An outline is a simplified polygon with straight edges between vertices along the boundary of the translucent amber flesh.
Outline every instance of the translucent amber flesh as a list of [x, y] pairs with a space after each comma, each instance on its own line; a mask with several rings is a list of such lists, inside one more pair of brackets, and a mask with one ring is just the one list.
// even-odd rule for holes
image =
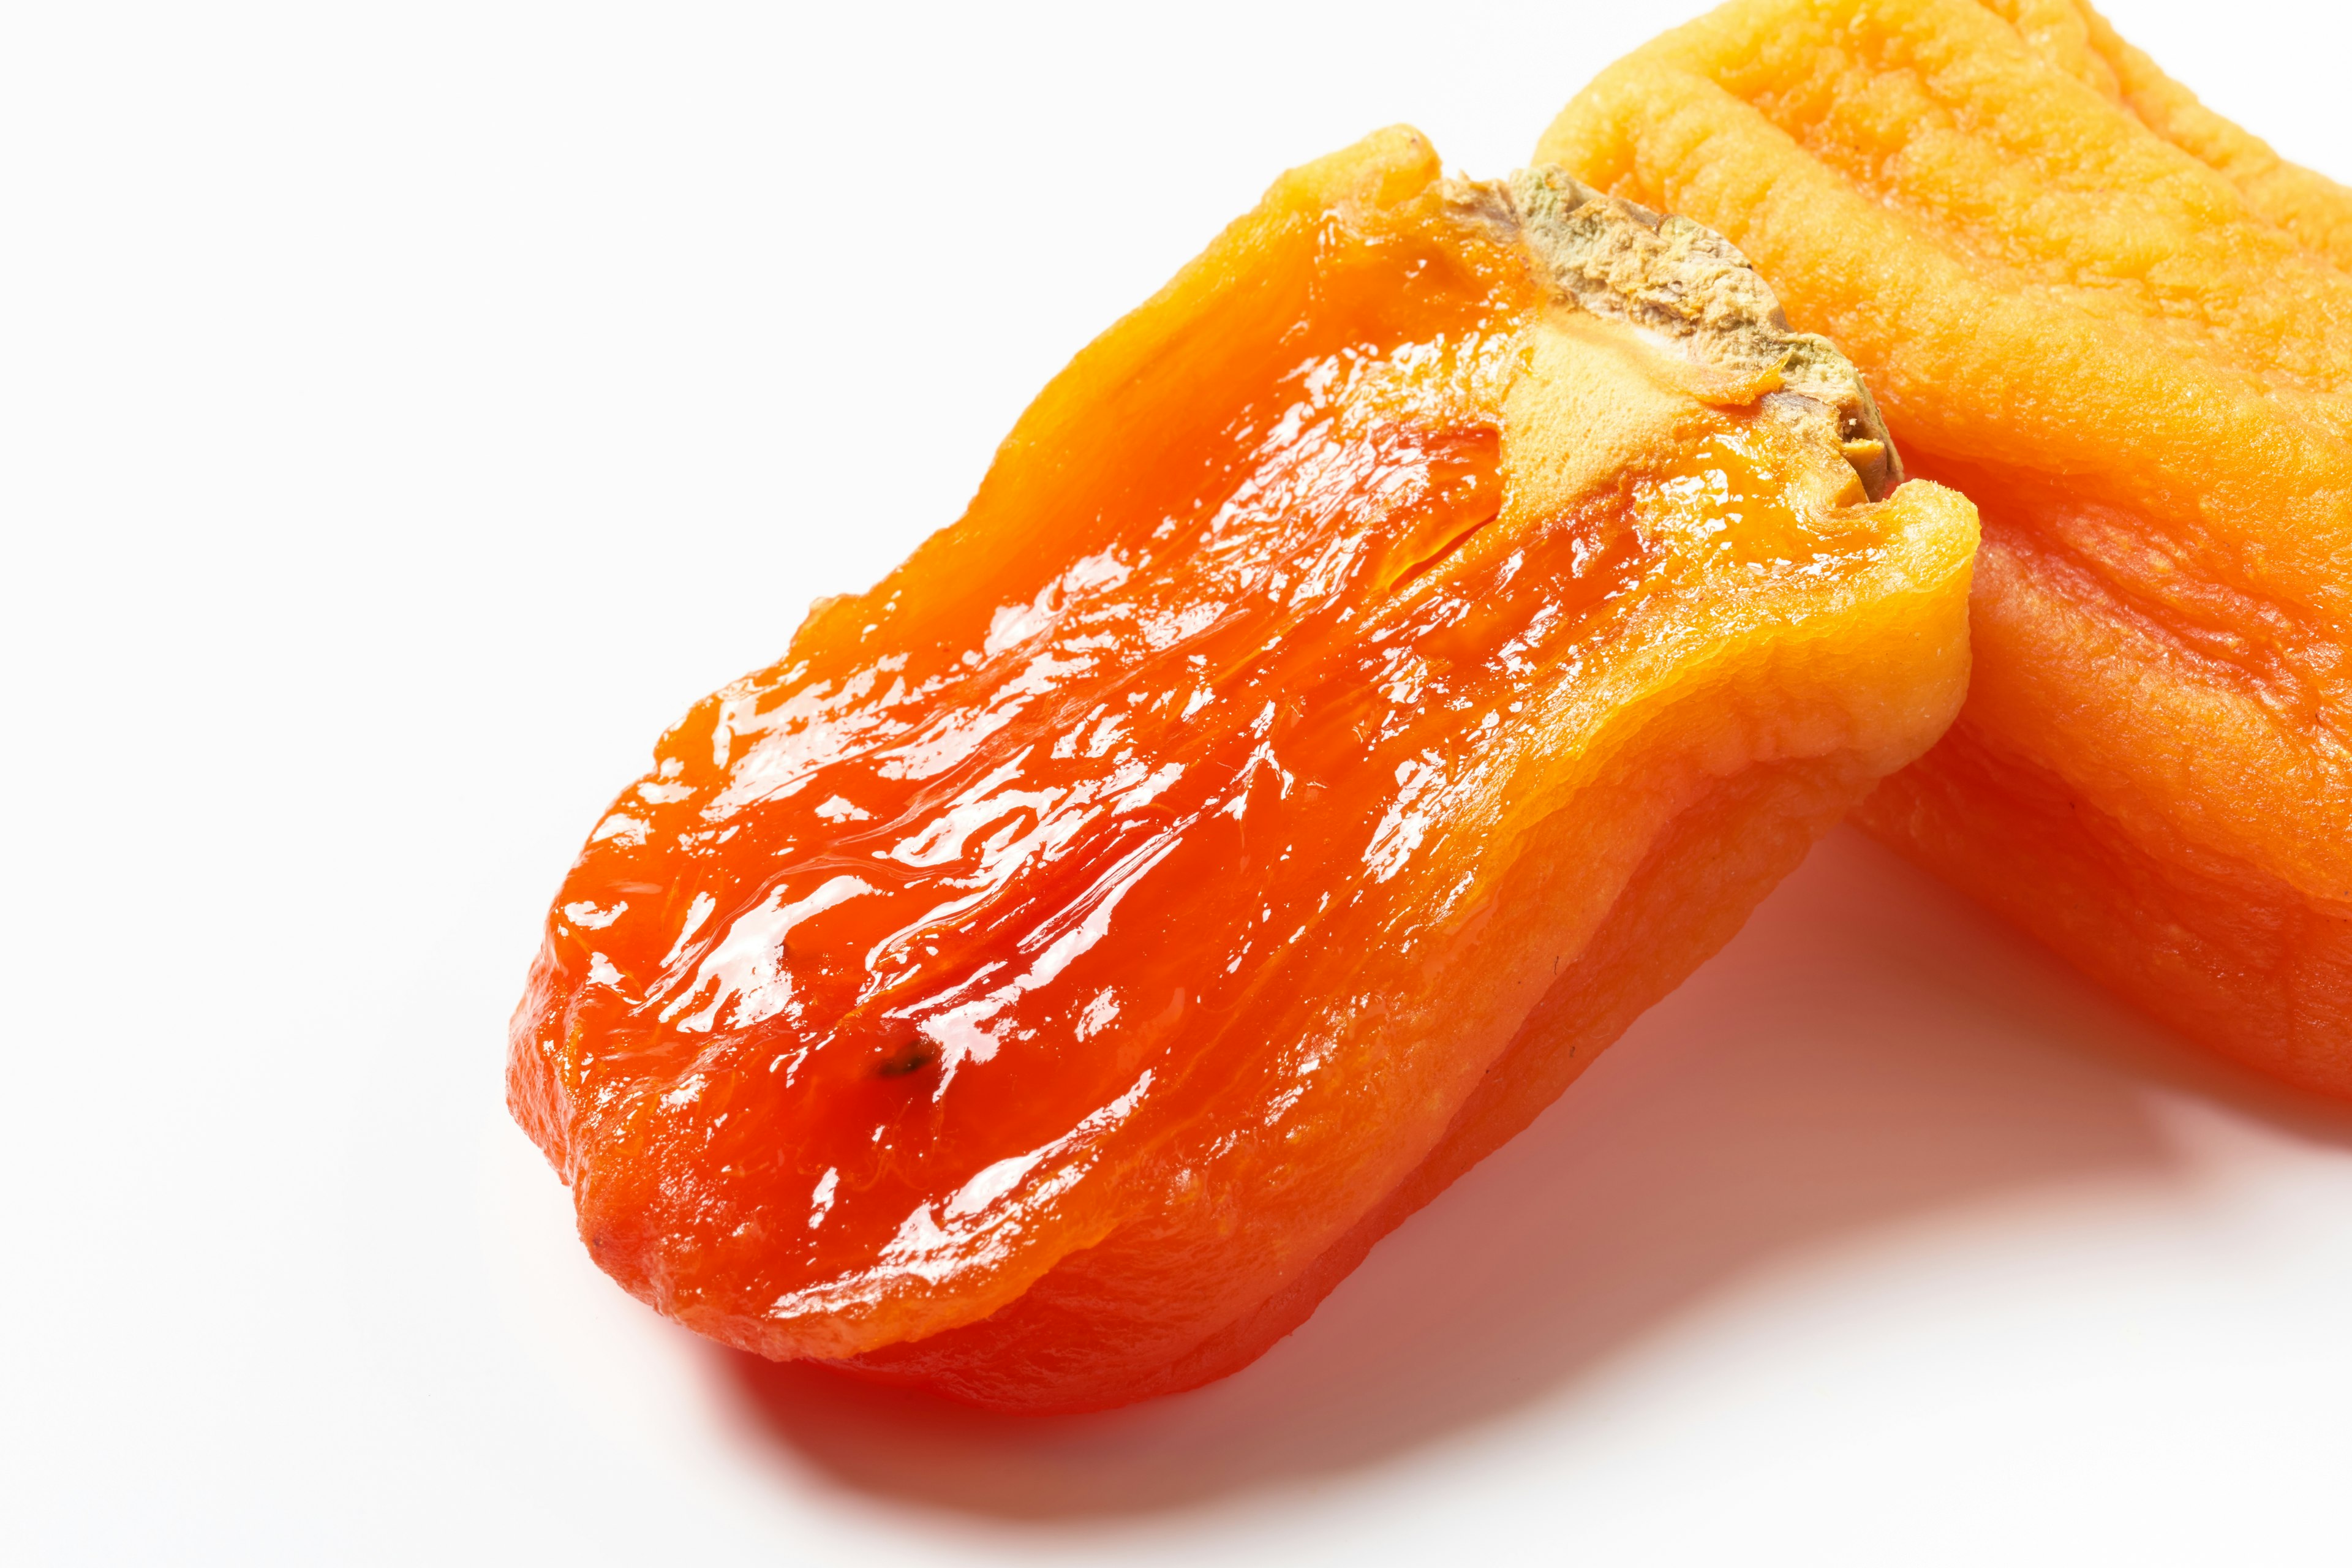
[[1564, 110], [1538, 150], [1609, 191], [1685, 213], [1727, 234], [1772, 280], [1793, 322], [1833, 336], [1864, 371], [1912, 470], [1963, 489], [1981, 508], [1985, 531], [1973, 617], [1976, 684], [1948, 741], [1873, 797], [1861, 819], [2160, 1017], [2253, 1065], [2325, 1091], [2352, 1095], [2352, 192], [2292, 164], [2207, 110], [2075, 0], [1741, 0], [1656, 41], [1601, 76]]
[[[1562, 511], [1515, 509], [1504, 406], [1550, 295], [1517, 247], [1445, 205], [1425, 143], [1394, 133], [1293, 175], [1160, 297], [1083, 355], [1024, 418], [966, 517], [867, 594], [820, 605], [781, 660], [704, 700], [659, 742], [656, 764], [604, 817], [559, 895], [515, 1031], [509, 1089], [518, 1114], [573, 1185], [583, 1239], [620, 1281], [698, 1329], [772, 1356], [857, 1357], [989, 1319], [1056, 1268], [1149, 1220], [1185, 1277], [1068, 1317], [967, 1397], [1053, 1407], [1110, 1403], [1146, 1391], [1146, 1363], [1193, 1346], [1297, 1277], [1422, 1162], [1667, 822], [1741, 767], [1781, 761], [1805, 775], [1803, 812], [1832, 812], [1931, 738], [1957, 695], [1965, 512], [1919, 493], [1873, 508], [1801, 500], [1839, 489], [1825, 462], [1751, 408], [1686, 407], [1680, 439]], [[1903, 648], [1862, 679], [1832, 660], [1792, 687], [1790, 715], [1724, 698], [1723, 648], [1766, 645], [1800, 604], [1830, 626], [1878, 626]], [[1550, 815], [1600, 780], [1617, 789], [1570, 911], [1497, 896]], [[1651, 757], [1629, 805], [1611, 772]], [[1851, 683], [1858, 719], [1811, 687]]]

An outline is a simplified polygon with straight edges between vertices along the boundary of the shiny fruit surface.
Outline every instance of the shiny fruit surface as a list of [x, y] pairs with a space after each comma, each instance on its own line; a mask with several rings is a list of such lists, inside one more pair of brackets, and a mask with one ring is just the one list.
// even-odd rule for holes
[[1916, 482], [1874, 504], [1823, 412], [1769, 364], [1743, 381], [1570, 301], [1507, 189], [1448, 181], [1418, 135], [1396, 130], [1288, 175], [1167, 288], [1078, 356], [1010, 436], [967, 514], [868, 593], [820, 603], [781, 659], [696, 705], [597, 826], [558, 897], [511, 1041], [509, 1102], [573, 1189], [583, 1239], [615, 1279], [693, 1328], [772, 1357], [815, 1357], [1006, 1408], [1097, 1407], [1218, 1376], [1286, 1332], [1385, 1229], [1536, 1113], [1634, 1014], [1717, 944], [1836, 815], [1941, 731], [1966, 678], [1964, 602], [1974, 518], [1951, 493]]

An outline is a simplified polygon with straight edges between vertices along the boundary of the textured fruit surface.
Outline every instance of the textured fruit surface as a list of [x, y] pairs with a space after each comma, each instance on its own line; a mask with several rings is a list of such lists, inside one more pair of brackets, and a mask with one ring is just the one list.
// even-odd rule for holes
[[781, 659], [696, 706], [596, 828], [558, 898], [511, 1040], [509, 1102], [568, 1181], [593, 1258], [633, 1292], [714, 1337], [776, 1358], [815, 1357], [1006, 1408], [1097, 1407], [1218, 1376], [1286, 1333], [1383, 1231], [1532, 1117], [1640, 1009], [1720, 942], [1826, 824], [1941, 732], [1965, 687], [1969, 506], [1923, 482], [1868, 503], [1896, 474], [1850, 366], [1774, 323], [1755, 276], [1713, 237], [1532, 175], [1512, 187], [1446, 182], [1424, 141], [1396, 130], [1287, 176], [1170, 285], [1077, 357], [1013, 430], [966, 515], [867, 594], [820, 604]]
[[1985, 540], [1973, 600], [1975, 681], [1961, 719], [1939, 748], [1874, 795], [1861, 820], [2155, 1015], [2244, 1060], [2312, 1088], [2352, 1094], [2352, 192], [2294, 165], [2207, 110], [2074, 0], [1742, 0], [1655, 41], [1603, 74], [1561, 113], [1540, 150], [1607, 190], [1687, 213], [1729, 236], [1773, 281], [1797, 324], [1832, 334], [1864, 368], [1914, 469], [1960, 487], [1982, 508]]

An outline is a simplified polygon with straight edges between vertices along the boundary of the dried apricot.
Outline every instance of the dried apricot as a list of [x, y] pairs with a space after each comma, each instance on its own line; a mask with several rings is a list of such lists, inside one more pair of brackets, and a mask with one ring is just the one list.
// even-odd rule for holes
[[1771, 277], [1797, 321], [1833, 334], [1865, 370], [1910, 462], [1976, 500], [1986, 530], [1973, 605], [1975, 682], [1959, 721], [1934, 752], [1874, 795], [1860, 820], [2159, 1017], [2255, 1066], [2322, 1090], [2352, 1095], [2352, 192], [2294, 165], [2207, 110], [2075, 0], [1738, 0], [1620, 61], [1569, 105], [1539, 151], [1625, 197], [1673, 205], [1726, 232]]
[[966, 514], [871, 591], [814, 608], [783, 658], [697, 705], [596, 828], [559, 896], [511, 1037], [509, 1102], [569, 1183], [592, 1255], [626, 1288], [702, 1332], [775, 1358], [814, 1357], [1005, 1408], [1090, 1408], [1195, 1384], [1244, 1363], [1297, 1324], [1382, 1233], [1532, 1118], [1634, 1016], [1724, 940], [1821, 830], [1940, 732], [1965, 687], [1969, 506], [1899, 472], [1857, 376], [1825, 343], [1789, 333], [1753, 270], [1706, 230], [1599, 198], [1553, 171], [1496, 185], [1447, 181], [1424, 141], [1399, 129], [1287, 175], [1158, 295], [1077, 356], [1014, 428]]

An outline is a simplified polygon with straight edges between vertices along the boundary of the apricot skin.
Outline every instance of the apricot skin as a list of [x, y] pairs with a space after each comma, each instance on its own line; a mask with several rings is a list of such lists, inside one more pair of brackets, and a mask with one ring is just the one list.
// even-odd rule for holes
[[1538, 153], [1624, 197], [1684, 212], [1727, 235], [1773, 282], [1795, 324], [1829, 334], [1862, 366], [1913, 471], [1950, 482], [1979, 503], [1985, 534], [1970, 607], [1975, 674], [1963, 715], [1937, 750], [1875, 792], [1858, 820], [2156, 1016], [2251, 1066], [2329, 1094], [2352, 1095], [2352, 197], [2213, 114], [2074, 0], [1738, 0], [1621, 60], [1575, 98], [1542, 138]]

